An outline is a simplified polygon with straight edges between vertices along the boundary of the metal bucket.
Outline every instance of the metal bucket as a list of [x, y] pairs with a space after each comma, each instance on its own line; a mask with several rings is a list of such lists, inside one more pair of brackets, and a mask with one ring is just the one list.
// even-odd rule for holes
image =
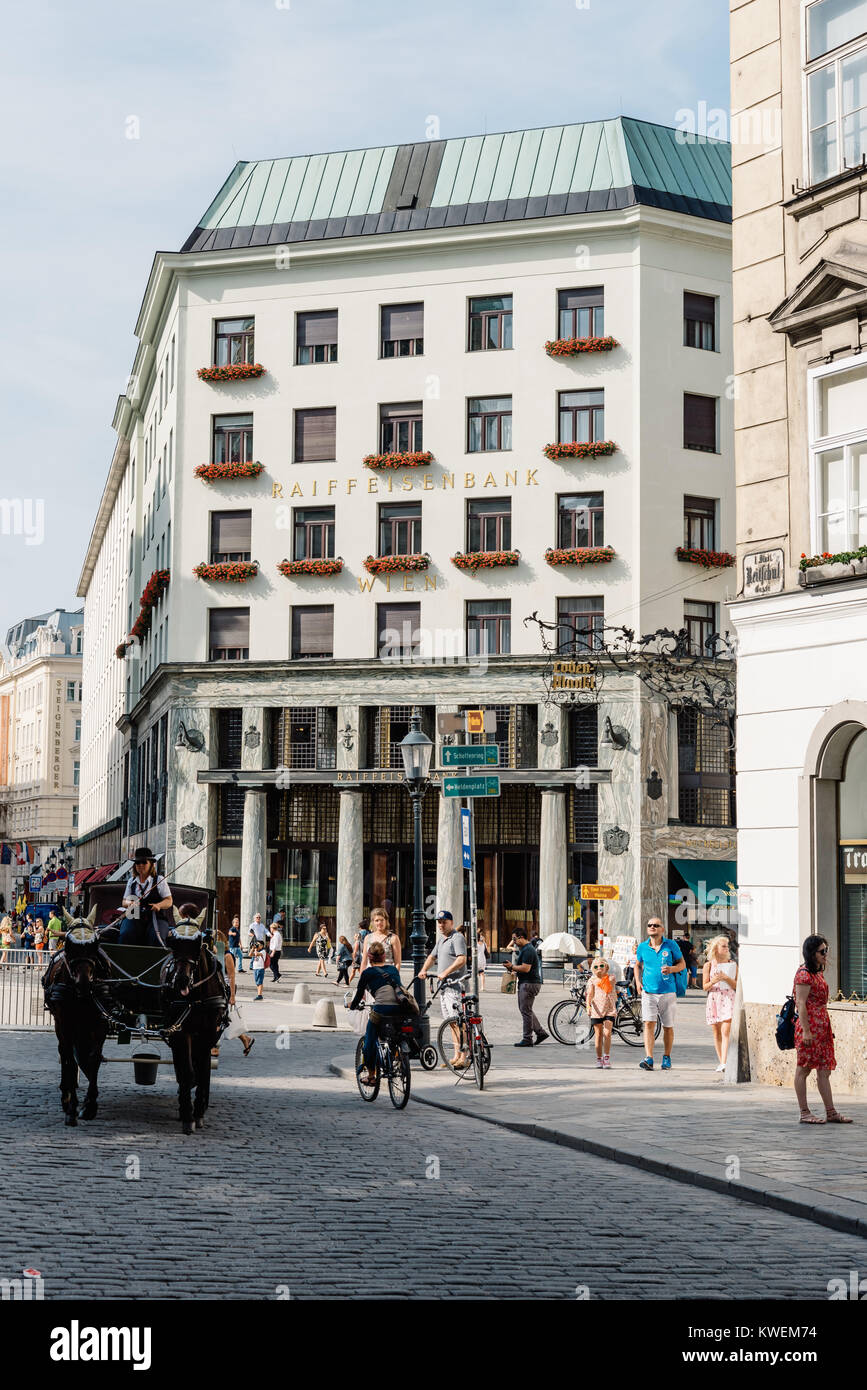
[[137, 1085], [154, 1085], [157, 1079], [159, 1059], [159, 1054], [147, 1052], [140, 1052], [133, 1055], [134, 1078]]

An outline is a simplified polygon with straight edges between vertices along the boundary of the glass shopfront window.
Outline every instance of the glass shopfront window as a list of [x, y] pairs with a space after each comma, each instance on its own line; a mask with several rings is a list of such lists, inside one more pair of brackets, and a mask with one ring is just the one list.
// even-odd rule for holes
[[288, 944], [308, 944], [321, 919], [325, 920], [333, 941], [335, 924], [337, 857], [336, 851], [309, 847], [288, 849], [280, 855], [282, 873], [269, 884], [275, 910], [282, 907], [285, 915], [284, 938]]
[[847, 997], [854, 993], [860, 998], [867, 996], [867, 730], [863, 730], [853, 741], [847, 754], [838, 792], [840, 879], [840, 988]]

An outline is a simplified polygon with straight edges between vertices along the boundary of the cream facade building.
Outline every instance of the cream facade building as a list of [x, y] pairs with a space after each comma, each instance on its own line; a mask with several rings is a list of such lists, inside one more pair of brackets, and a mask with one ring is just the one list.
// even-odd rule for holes
[[[414, 705], [434, 738], [437, 713], [478, 705], [496, 709], [503, 795], [478, 809], [481, 914], [495, 944], [519, 921], [559, 931], [572, 919], [581, 881], [617, 881], [623, 892], [611, 929], [633, 929], [647, 910], [665, 910], [674, 860], [729, 867], [735, 858], [732, 771], [712, 721], [672, 712], [631, 678], [608, 671], [586, 711], [549, 704], [536, 614], [595, 645], [603, 627], [688, 629], [698, 646], [722, 626], [734, 571], [723, 563], [733, 543], [729, 166], [727, 145], [680, 146], [674, 131], [626, 120], [238, 165], [180, 252], [157, 255], [135, 329], [141, 345], [114, 420], [119, 439], [80, 580], [87, 622], [81, 834], [122, 855], [144, 840], [165, 856], [170, 874], [217, 888], [221, 918], [286, 906], [295, 938], [320, 914], [348, 935], [373, 904], [390, 899], [402, 926], [411, 895], [409, 799], [400, 783], [399, 743]], [[437, 777], [424, 803], [426, 905], [463, 906], [457, 805], [441, 797]], [[546, 551], [593, 549], [594, 564], [554, 563]], [[606, 717], [630, 734], [626, 750], [602, 745]], [[570, 357], [546, 352], [546, 342], [602, 340]], [[650, 799], [644, 783], [655, 770], [664, 792]], [[477, 567], [459, 568], [452, 556], [481, 555]], [[695, 550], [714, 553], [710, 569], [696, 562]], [[419, 457], [389, 467], [394, 450]]]
[[[803, 938], [816, 931], [829, 937], [831, 991], [849, 1000], [867, 996], [867, 362], [867, 3], [863, 0], [749, 0], [732, 4], [733, 254], [736, 455], [738, 486], [738, 600], [730, 610], [738, 641], [738, 774], [741, 958], [755, 1064], [762, 1076], [780, 1079], [782, 1063], [773, 1046], [773, 1015], [791, 988]], [[843, 1083], [864, 1087], [864, 1009], [839, 1001], [834, 1020]]]
[[[79, 804], [83, 626], [83, 612], [56, 611], [22, 620], [7, 632], [4, 651], [0, 657], [0, 840], [10, 847], [12, 862], [0, 865], [0, 893], [7, 908], [14, 904], [19, 890], [26, 889], [30, 871], [35, 863], [44, 866], [52, 850], [57, 856], [77, 833]], [[15, 845], [30, 845], [31, 857], [15, 863]], [[57, 883], [57, 889], [65, 891], [65, 883]]]

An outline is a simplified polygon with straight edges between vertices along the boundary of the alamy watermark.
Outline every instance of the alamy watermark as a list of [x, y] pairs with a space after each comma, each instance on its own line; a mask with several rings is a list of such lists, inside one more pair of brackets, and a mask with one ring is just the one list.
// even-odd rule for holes
[[0, 536], [23, 536], [25, 545], [41, 545], [44, 540], [44, 499], [6, 498], [0, 500]]

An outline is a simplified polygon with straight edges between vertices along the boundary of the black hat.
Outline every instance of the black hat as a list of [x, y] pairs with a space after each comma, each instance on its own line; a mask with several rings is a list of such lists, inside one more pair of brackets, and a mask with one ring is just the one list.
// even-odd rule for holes
[[135, 850], [134, 857], [134, 864], [150, 863], [155, 857], [151, 849], [147, 847], [140, 847]]

